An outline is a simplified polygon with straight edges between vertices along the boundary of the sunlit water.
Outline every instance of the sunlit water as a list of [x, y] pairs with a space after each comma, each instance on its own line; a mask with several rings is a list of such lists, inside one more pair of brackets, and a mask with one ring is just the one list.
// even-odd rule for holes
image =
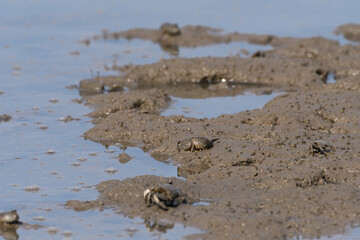
[[188, 117], [205, 118], [214, 118], [219, 116], [223, 114], [233, 114], [242, 111], [250, 110], [258, 108], [262, 108], [267, 102], [276, 96], [280, 95], [280, 93], [274, 93], [266, 95], [258, 95], [251, 93], [246, 93], [242, 95], [201, 99], [172, 98], [174, 101], [167, 110], [166, 110], [161, 114], [164, 116], [176, 115], [181, 114]]
[[[104, 70], [104, 65], [146, 64], [172, 57], [167, 53], [162, 52], [159, 46], [147, 41], [135, 40], [99, 41], [86, 46], [77, 41], [98, 34], [105, 28], [115, 31], [138, 27], [156, 28], [164, 22], [175, 22], [182, 26], [188, 24], [199, 24], [223, 29], [227, 32], [237, 31], [247, 33], [269, 33], [282, 36], [287, 35], [298, 37], [320, 35], [344, 41], [342, 37], [332, 35], [332, 30], [338, 25], [359, 20], [356, 0], [351, 4], [342, 4], [337, 1], [304, 1], [288, 4], [283, 1], [275, 1], [251, 3], [247, 1], [231, 1], [225, 4], [220, 1], [191, 1], [183, 2], [158, 0], [139, 3], [110, 0], [104, 1], [85, 0], [73, 1], [18, 1], [4, 0], [0, 9], [0, 46], [1, 50], [0, 69], [0, 114], [10, 114], [13, 118], [10, 122], [0, 122], [0, 211], [17, 209], [23, 222], [41, 225], [45, 228], [34, 230], [17, 229], [20, 239], [110, 239], [125, 238], [142, 239], [146, 238], [155, 239], [162, 238], [177, 239], [203, 231], [177, 224], [165, 233], [147, 230], [144, 220], [137, 218], [129, 219], [111, 209], [78, 212], [64, 209], [63, 203], [71, 199], [88, 200], [95, 199], [97, 195], [94, 185], [107, 179], [122, 179], [144, 174], [167, 176], [177, 176], [176, 166], [155, 160], [138, 148], [128, 148], [122, 151], [121, 146], [110, 146], [108, 150], [102, 145], [85, 140], [80, 136], [92, 126], [89, 117], [83, 116], [92, 110], [71, 100], [80, 98], [77, 90], [64, 88], [91, 76], [91, 71], [99, 70], [103, 76], [111, 73]], [[219, 115], [260, 107], [275, 95], [256, 96], [249, 94], [201, 100], [173, 98], [175, 102], [163, 115], [180, 114], [199, 117], [215, 117]], [[180, 57], [217, 56], [229, 56], [239, 54], [240, 49], [246, 49], [250, 54], [260, 49], [265, 50], [271, 47], [242, 43], [230, 43], [193, 49], [180, 48]], [[125, 164], [118, 162], [118, 155], [125, 152], [134, 158]], [[213, 101], [222, 111], [212, 112], [202, 107]], [[80, 120], [66, 123], [58, 120], [69, 115]], [[242, 104], [253, 101], [252, 97], [258, 99], [263, 98], [257, 106]], [[24, 191], [28, 187], [37, 188], [37, 191]]]

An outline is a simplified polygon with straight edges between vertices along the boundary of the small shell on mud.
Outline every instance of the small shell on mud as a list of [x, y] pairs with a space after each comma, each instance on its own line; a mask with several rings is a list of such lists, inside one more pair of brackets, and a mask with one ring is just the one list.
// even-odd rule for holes
[[209, 148], [213, 147], [213, 142], [219, 139], [208, 139], [204, 137], [192, 137], [178, 142], [177, 145], [178, 152], [179, 151], [183, 150], [184, 151], [192, 151], [209, 149]]

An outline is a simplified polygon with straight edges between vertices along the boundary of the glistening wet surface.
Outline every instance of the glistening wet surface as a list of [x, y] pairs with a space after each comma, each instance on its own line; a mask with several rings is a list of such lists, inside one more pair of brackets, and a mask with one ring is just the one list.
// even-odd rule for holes
[[161, 114], [164, 116], [176, 115], [181, 114], [187, 117], [205, 118], [214, 118], [219, 116], [223, 114], [231, 114], [236, 113], [242, 111], [250, 110], [263, 107], [267, 102], [276, 96], [280, 95], [282, 93], [273, 93], [266, 95], [257, 95], [253, 93], [245, 93], [245, 94], [233, 96], [221, 97], [217, 97], [201, 99], [172, 98], [174, 101], [167, 110], [166, 110]]
[[[176, 166], [155, 160], [138, 148], [130, 147], [123, 151], [121, 146], [111, 146], [107, 149], [102, 145], [83, 140], [81, 135], [92, 126], [89, 117], [83, 116], [92, 110], [74, 100], [80, 99], [78, 91], [64, 88], [91, 76], [91, 70], [98, 70], [105, 75], [104, 65], [142, 64], [151, 63], [170, 56], [153, 43], [139, 40], [128, 41], [98, 42], [88, 46], [77, 43], [83, 38], [98, 34], [103, 28], [124, 30], [135, 27], [157, 27], [165, 21], [173, 21], [182, 24], [199, 24], [219, 27], [229, 31], [251, 32], [298, 36], [312, 36], [318, 34], [335, 38], [331, 33], [336, 25], [352, 21], [356, 7], [340, 6], [343, 13], [335, 14], [332, 19], [319, 17], [318, 9], [323, 9], [326, 14], [339, 7], [338, 1], [300, 3], [303, 8], [317, 10], [307, 19], [295, 13], [288, 13], [291, 17], [277, 14], [274, 4], [268, 3], [260, 6], [234, 1], [224, 5], [217, 1], [209, 1], [205, 11], [202, 7], [203, 2], [176, 4], [157, 0], [155, 5], [147, 2], [141, 5], [134, 3], [125, 4], [115, 1], [101, 3], [97, 1], [39, 1], [23, 3], [3, 0], [0, 12], [1, 26], [0, 46], [2, 50], [0, 77], [1, 86], [0, 105], [1, 113], [12, 115], [12, 120], [0, 123], [0, 140], [2, 148], [0, 162], [0, 211], [17, 209], [22, 222], [40, 225], [44, 228], [26, 230], [20, 226], [17, 232], [21, 239], [54, 239], [65, 238], [82, 239], [153, 238], [180, 239], [187, 235], [202, 232], [197, 229], [176, 224], [163, 222], [168, 227], [167, 234], [163, 233], [165, 227], [156, 231], [156, 224], [137, 218], [129, 219], [111, 209], [77, 212], [64, 209], [64, 201], [71, 199], [87, 200], [96, 198], [98, 193], [94, 188], [95, 184], [108, 179], [122, 179], [144, 174], [167, 176], [176, 176]], [[198, 117], [211, 117], [261, 106], [275, 95], [245, 95], [218, 98], [215, 103], [227, 105], [232, 112], [219, 111], [214, 113], [197, 106], [196, 100], [207, 106], [212, 99], [199, 100], [174, 98], [177, 102], [172, 114], [184, 114], [183, 107], [190, 106], [193, 114], [203, 113]], [[242, 47], [250, 53], [270, 48], [240, 43], [234, 43], [190, 49], [180, 49], [180, 57], [237, 55]], [[259, 105], [235, 109], [234, 105], [242, 106], [242, 102], [251, 101], [252, 96], [258, 99], [265, 98]], [[119, 163], [118, 155], [124, 152], [133, 157], [128, 163]], [[260, 23], [254, 17], [260, 12], [269, 12]], [[69, 115], [80, 119], [67, 122], [59, 120]], [[270, 27], [263, 23], [276, 16]], [[326, 19], [325, 23], [313, 19]], [[283, 18], [293, 19], [284, 23]], [[352, 236], [358, 235], [355, 230]]]

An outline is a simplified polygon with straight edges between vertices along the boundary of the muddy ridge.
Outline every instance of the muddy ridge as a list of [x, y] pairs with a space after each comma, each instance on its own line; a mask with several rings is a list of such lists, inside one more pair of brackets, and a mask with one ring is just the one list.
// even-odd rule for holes
[[[104, 85], [125, 87], [129, 90], [85, 97], [87, 102], [96, 108], [93, 114], [95, 126], [85, 133], [85, 138], [107, 145], [118, 143], [139, 146], [158, 160], [170, 159], [178, 165], [178, 174], [187, 180], [144, 175], [128, 179], [104, 181], [98, 184], [99, 199], [84, 201], [70, 200], [65, 205], [78, 211], [117, 206], [125, 216], [139, 216], [149, 221], [154, 222], [165, 219], [206, 230], [199, 238], [222, 239], [289, 239], [297, 236], [310, 238], [343, 233], [347, 228], [360, 224], [360, 209], [358, 205], [360, 198], [360, 164], [358, 160], [360, 156], [360, 104], [360, 49], [358, 45], [341, 45], [335, 41], [319, 37], [303, 39], [272, 37], [267, 43], [272, 43], [273, 49], [256, 53], [250, 58], [233, 57], [215, 58], [210, 57], [190, 59], [176, 58], [145, 65], [114, 66], [119, 72], [119, 76], [99, 78]], [[273, 99], [262, 108], [209, 119], [205, 118], [199, 119], [180, 116], [161, 116], [161, 111], [167, 107], [174, 89], [186, 90], [190, 96], [199, 92], [217, 95], [232, 94], [233, 89], [243, 85], [261, 86], [259, 93], [281, 90], [288, 92]], [[165, 183], [175, 185], [188, 200], [188, 204], [182, 204], [165, 212], [156, 206], [146, 207], [143, 197], [144, 190]], [[193, 136], [201, 136], [211, 139], [218, 139], [211, 148], [201, 151], [178, 151], [177, 142]], [[136, 29], [118, 33], [117, 37], [127, 36], [147, 38], [149, 30]], [[193, 31], [193, 40], [204, 36], [203, 30]], [[327, 84], [329, 73], [334, 76], [336, 83]], [[185, 27], [180, 29], [181, 34], [187, 34]], [[217, 32], [216, 37], [228, 37]], [[160, 30], [150, 30], [158, 35]], [[313, 143], [320, 140], [324, 145]], [[114, 36], [106, 32], [107, 38]], [[177, 29], [170, 31], [177, 34]]]

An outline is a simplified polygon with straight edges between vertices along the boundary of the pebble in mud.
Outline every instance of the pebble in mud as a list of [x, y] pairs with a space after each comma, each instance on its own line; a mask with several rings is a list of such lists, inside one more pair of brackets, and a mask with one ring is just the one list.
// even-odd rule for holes
[[209, 148], [213, 147], [213, 142], [219, 139], [208, 139], [204, 137], [192, 137], [178, 142], [177, 145], [178, 152], [179, 151], [192, 151], [209, 149]]
[[36, 185], [31, 185], [24, 188], [24, 190], [28, 192], [36, 192], [40, 190], [40, 187]]
[[13, 211], [0, 213], [0, 223], [4, 223], [9, 224], [18, 222], [19, 218], [19, 216], [16, 210], [11, 210]]
[[105, 172], [107, 172], [109, 174], [113, 174], [117, 172], [118, 170], [113, 167], [110, 167], [106, 169]]
[[42, 125], [38, 127], [38, 129], [45, 130], [49, 129], [48, 128], [48, 126], [44, 125]]

